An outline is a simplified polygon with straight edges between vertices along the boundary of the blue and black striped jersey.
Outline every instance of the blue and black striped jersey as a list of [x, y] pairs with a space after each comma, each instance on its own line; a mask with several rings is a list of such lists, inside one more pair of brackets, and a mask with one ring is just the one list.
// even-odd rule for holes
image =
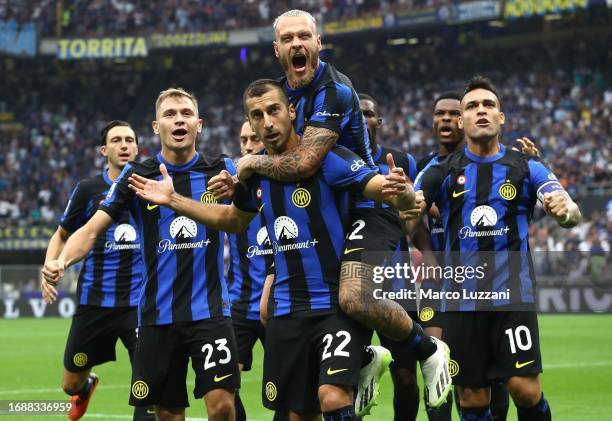
[[336, 144], [347, 148], [357, 154], [369, 167], [374, 167], [369, 139], [364, 118], [360, 106], [359, 99], [349, 78], [321, 59], [312, 81], [308, 86], [298, 89], [290, 89], [285, 78], [283, 83], [290, 101], [296, 107], [297, 117], [294, 123], [297, 134], [302, 136], [306, 126], [325, 128], [338, 133], [339, 137]]
[[[134, 221], [127, 210], [118, 215], [115, 223], [97, 239], [93, 247], [85, 258], [77, 283], [77, 297], [79, 304], [104, 307], [128, 307], [137, 305], [143, 278], [142, 274], [143, 270], [139, 238]], [[72, 192], [70, 198], [60, 222], [60, 226], [71, 233], [77, 230], [87, 222], [96, 211], [108, 192], [113, 183], [106, 169], [101, 175], [83, 180], [75, 188]]]
[[[432, 251], [443, 251], [444, 237], [444, 227], [442, 221], [433, 217], [428, 213], [428, 222], [430, 233]], [[433, 153], [420, 160], [417, 166], [417, 170], [419, 173], [433, 165], [435, 165], [442, 161], [447, 156], [441, 157], [436, 153]]]
[[[455, 282], [447, 282], [447, 287], [472, 291], [510, 292], [510, 300], [492, 300], [491, 305], [498, 306], [513, 304], [531, 304], [535, 302], [535, 277], [528, 244], [528, 228], [537, 199], [541, 199], [544, 193], [563, 190], [555, 175], [536, 157], [523, 154], [500, 145], [500, 153], [490, 157], [477, 157], [466, 148], [453, 153], [440, 163], [431, 166], [417, 176], [415, 189], [422, 189], [428, 207], [435, 203], [439, 208], [445, 232], [443, 249], [452, 256], [453, 264], [474, 265], [485, 259], [489, 264], [487, 270], [490, 275], [481, 279], [471, 278], [464, 281], [462, 286]], [[477, 309], [474, 300], [461, 300], [458, 310], [469, 311]]]
[[229, 295], [223, 273], [223, 250], [225, 234], [207, 227], [187, 217], [178, 215], [170, 208], [150, 204], [136, 196], [129, 188], [128, 179], [134, 172], [146, 178], [161, 180], [159, 168], [161, 162], [165, 164], [172, 179], [176, 192], [197, 201], [208, 203], [216, 202], [212, 193], [207, 191], [207, 181], [224, 169], [234, 174], [236, 169], [230, 159], [222, 157], [208, 160], [197, 153], [191, 161], [181, 166], [175, 166], [164, 161], [160, 154], [141, 163], [128, 163], [99, 208], [115, 219], [127, 208], [132, 212], [138, 228], [145, 268], [143, 292], [140, 297], [138, 313], [140, 325], [162, 325], [180, 322], [187, 322], [230, 315]]
[[230, 234], [230, 265], [228, 271], [228, 282], [230, 298], [232, 305], [232, 312], [240, 314], [250, 320], [260, 320], [259, 306], [268, 267], [272, 264], [273, 259], [272, 255], [273, 251], [266, 227], [262, 225], [261, 218], [258, 214], [251, 222], [246, 232], [239, 234]]
[[273, 250], [275, 278], [270, 294], [269, 305], [269, 314], [274, 317], [301, 311], [311, 311], [336, 309], [338, 305], [338, 286], [341, 260], [348, 220], [349, 192], [361, 192], [376, 172], [366, 166], [352, 167], [353, 161], [359, 157], [344, 147], [334, 147], [326, 156], [320, 169], [314, 176], [296, 183], [278, 182], [256, 175], [249, 180], [247, 188], [239, 188], [234, 203], [239, 209], [260, 214]]

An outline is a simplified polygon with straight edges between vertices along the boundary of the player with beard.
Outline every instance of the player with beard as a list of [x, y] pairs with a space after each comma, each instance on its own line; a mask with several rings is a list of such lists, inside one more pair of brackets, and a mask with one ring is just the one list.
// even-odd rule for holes
[[[359, 378], [361, 363], [360, 356], [368, 333], [362, 325], [345, 315], [339, 307], [338, 286], [341, 259], [348, 218], [349, 192], [358, 191], [375, 200], [385, 200], [398, 209], [414, 209], [415, 195], [400, 168], [395, 167], [392, 156], [388, 155], [389, 174], [386, 178], [364, 165], [356, 165], [359, 157], [344, 147], [335, 147], [326, 155], [324, 164], [315, 175], [299, 182], [279, 182], [257, 175], [249, 179], [246, 186], [240, 185], [233, 205], [218, 205], [194, 202], [175, 192], [172, 180], [161, 166], [163, 180], [157, 181], [135, 175], [130, 181], [138, 196], [148, 201], [169, 207], [214, 229], [242, 233], [256, 215], [260, 214], [274, 250], [274, 277], [267, 277], [262, 300], [262, 311], [267, 310], [269, 318], [266, 334], [264, 365], [263, 402], [270, 409], [291, 411], [292, 419], [319, 420], [321, 411], [325, 420], [346, 421], [354, 419], [353, 390]], [[265, 79], [253, 82], [246, 90], [244, 96], [245, 110], [253, 128], [265, 145], [268, 154], [275, 155], [298, 147], [299, 141], [291, 122], [296, 113], [278, 81]]]
[[[491, 267], [484, 278], [472, 277], [460, 283], [450, 279], [444, 280], [443, 291], [458, 292], [461, 299], [442, 302], [444, 317], [444, 336], [452, 346], [455, 371], [453, 382], [457, 387], [460, 400], [462, 420], [488, 420], [491, 416], [489, 405], [491, 380], [504, 379], [517, 408], [519, 421], [551, 420], [551, 409], [541, 390], [540, 377], [542, 369], [537, 318], [535, 310], [535, 282], [528, 244], [528, 227], [536, 201], [541, 200], [545, 211], [553, 217], [561, 227], [570, 228], [578, 224], [581, 218], [580, 211], [553, 174], [538, 158], [512, 150], [500, 144], [500, 131], [505, 119], [497, 92], [487, 78], [474, 77], [468, 84], [461, 101], [461, 115], [457, 126], [464, 129], [467, 146], [449, 155], [445, 160], [426, 169], [417, 176], [415, 188], [422, 189], [428, 209], [435, 203], [439, 209], [444, 231], [444, 251], [448, 253], [452, 265]], [[473, 299], [470, 295], [473, 291], [508, 292], [488, 300]]]
[[[230, 299], [232, 306], [232, 321], [234, 328], [238, 350], [238, 360], [240, 372], [251, 371], [254, 345], [258, 339], [263, 346], [265, 342], [265, 328], [260, 319], [260, 302], [267, 271], [272, 262], [271, 243], [266, 230], [262, 223], [261, 218], [258, 214], [251, 222], [246, 232], [229, 235], [230, 253], [230, 264], [227, 277]], [[239, 137], [240, 143], [240, 151], [242, 156], [259, 153], [264, 149], [264, 145], [252, 129], [249, 121], [245, 121], [241, 126]], [[247, 419], [245, 409], [240, 397], [239, 391], [236, 391], [236, 421], [243, 421]], [[282, 413], [275, 413], [274, 421], [279, 421], [287, 419], [287, 415]], [[212, 177], [209, 183], [209, 190], [215, 190], [216, 177]], [[221, 190], [218, 196], [214, 196], [218, 200], [223, 199]]]
[[154, 205], [138, 198], [128, 186], [128, 180], [132, 173], [161, 179], [160, 164], [173, 176], [177, 192], [201, 202], [209, 202], [213, 196], [206, 188], [207, 181], [222, 170], [235, 171], [230, 159], [222, 157], [210, 159], [196, 152], [196, 140], [203, 127], [195, 97], [182, 89], [171, 88], [160, 93], [155, 105], [156, 119], [152, 124], [154, 133], [160, 135], [161, 151], [156, 156], [141, 163], [133, 162], [127, 164], [90, 220], [70, 237], [57, 260], [47, 261], [42, 272], [47, 283], [55, 283], [63, 276], [65, 268], [82, 259], [89, 251], [98, 237], [128, 209], [136, 220], [145, 267], [144, 280], [138, 308], [138, 336], [133, 365], [130, 404], [138, 407], [155, 405], [157, 421], [184, 421], [188, 399], [186, 380], [190, 357], [195, 375], [194, 398], [204, 400], [210, 420], [235, 420], [234, 393], [240, 384], [236, 342], [230, 315], [229, 295], [223, 274], [223, 247], [225, 234], [208, 228], [163, 206]]
[[[301, 141], [297, 148], [280, 154], [242, 157], [237, 166], [237, 176], [243, 182], [256, 173], [281, 182], [299, 181], [315, 174], [327, 153], [336, 145], [344, 146], [361, 157], [356, 164], [376, 168], [372, 158], [370, 144], [358, 97], [349, 78], [318, 57], [322, 47], [314, 16], [298, 9], [281, 14], [273, 24], [275, 36], [274, 50], [286, 76], [282, 82], [290, 101], [294, 105], [297, 115], [294, 125]], [[450, 389], [448, 367], [448, 349], [444, 343], [425, 334], [418, 323], [414, 323], [401, 305], [389, 299], [363, 300], [371, 295], [363, 292], [373, 284], [373, 265], [380, 263], [376, 252], [393, 252], [400, 234], [399, 222], [383, 209], [372, 208], [362, 196], [354, 194], [351, 212], [351, 229], [345, 245], [340, 280], [340, 306], [347, 314], [364, 325], [402, 343], [404, 349], [413, 351], [420, 362], [426, 387], [428, 404], [435, 407], [443, 403]], [[364, 369], [357, 397], [358, 413], [366, 413], [375, 402], [378, 391], [378, 381], [381, 371], [380, 362], [385, 359], [375, 353]]]

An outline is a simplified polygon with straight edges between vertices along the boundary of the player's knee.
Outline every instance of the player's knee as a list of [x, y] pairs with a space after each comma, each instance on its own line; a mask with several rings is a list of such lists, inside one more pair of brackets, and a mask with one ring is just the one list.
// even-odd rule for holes
[[235, 404], [234, 395], [229, 393], [218, 396], [216, 399], [207, 402], [207, 406], [208, 418], [214, 420], [229, 420], [234, 413], [235, 409], [234, 408]]
[[322, 385], [317, 389], [322, 412], [329, 412], [352, 405], [353, 402], [352, 393], [348, 388], [332, 385]]
[[458, 392], [460, 404], [461, 408], [479, 408], [489, 406], [490, 402], [490, 389], [484, 388], [458, 388]]
[[542, 392], [539, 377], [535, 376], [536, 377], [511, 377], [507, 382], [508, 391], [512, 397], [513, 400], [517, 405], [525, 407], [531, 407], [535, 405], [540, 401]]
[[185, 408], [172, 408], [157, 406], [155, 406], [156, 417], [156, 421], [183, 421], [185, 418]]

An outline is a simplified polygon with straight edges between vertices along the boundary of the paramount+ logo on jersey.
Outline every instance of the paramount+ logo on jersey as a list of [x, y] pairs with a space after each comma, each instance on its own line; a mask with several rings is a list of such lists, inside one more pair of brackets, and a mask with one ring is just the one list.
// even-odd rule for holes
[[206, 240], [202, 239], [194, 242], [193, 239], [197, 238], [198, 230], [197, 223], [191, 219], [180, 215], [171, 222], [169, 232], [171, 239], [167, 238], [160, 240], [157, 250], [159, 254], [169, 251], [185, 249], [191, 249], [202, 248], [210, 244], [210, 240], [207, 238]]
[[121, 250], [136, 250], [140, 249], [140, 244], [137, 240], [137, 234], [135, 229], [131, 224], [124, 223], [116, 226], [113, 232], [113, 240], [106, 241], [104, 248], [106, 253]]
[[465, 226], [460, 229], [458, 235], [460, 239], [495, 236], [502, 236], [507, 234], [509, 230], [508, 226], [496, 227], [499, 219], [497, 213], [493, 207], [486, 205], [481, 205], [474, 208], [470, 215], [470, 222], [471, 226]]

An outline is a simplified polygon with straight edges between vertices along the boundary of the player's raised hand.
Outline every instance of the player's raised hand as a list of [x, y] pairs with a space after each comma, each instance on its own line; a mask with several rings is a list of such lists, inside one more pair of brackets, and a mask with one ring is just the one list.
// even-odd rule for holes
[[527, 155], [530, 155], [540, 157], [541, 153], [534, 143], [528, 137], [523, 137], [515, 140], [520, 146], [520, 150], [514, 146], [513, 149], [521, 152]]
[[421, 215], [425, 207], [424, 196], [422, 190], [418, 190], [420, 191], [415, 192], [415, 204], [414, 208], [406, 210], [399, 211], [399, 216], [402, 221], [412, 221], [418, 219]]
[[132, 174], [129, 179], [129, 186], [135, 193], [138, 197], [150, 203], [158, 205], [166, 206], [171, 203], [172, 196], [175, 192], [172, 179], [169, 174], [165, 165], [161, 164], [159, 168], [163, 179], [159, 181], [145, 178], [137, 174]]
[[233, 198], [235, 190], [235, 182], [233, 178], [230, 173], [226, 170], [222, 170], [219, 174], [211, 178], [208, 183], [207, 188], [213, 195], [217, 201], [220, 201]]
[[545, 211], [550, 215], [559, 221], [563, 221], [569, 216], [571, 200], [566, 192], [560, 191], [557, 192], [549, 193], [545, 193], [543, 199], [543, 206]]
[[386, 157], [389, 168], [389, 174], [385, 176], [386, 180], [382, 187], [382, 195], [388, 200], [393, 197], [397, 197], [397, 206], [398, 210], [408, 210], [415, 209], [414, 196], [414, 192], [408, 178], [401, 167], [397, 167], [394, 162], [393, 156], [389, 153]]

